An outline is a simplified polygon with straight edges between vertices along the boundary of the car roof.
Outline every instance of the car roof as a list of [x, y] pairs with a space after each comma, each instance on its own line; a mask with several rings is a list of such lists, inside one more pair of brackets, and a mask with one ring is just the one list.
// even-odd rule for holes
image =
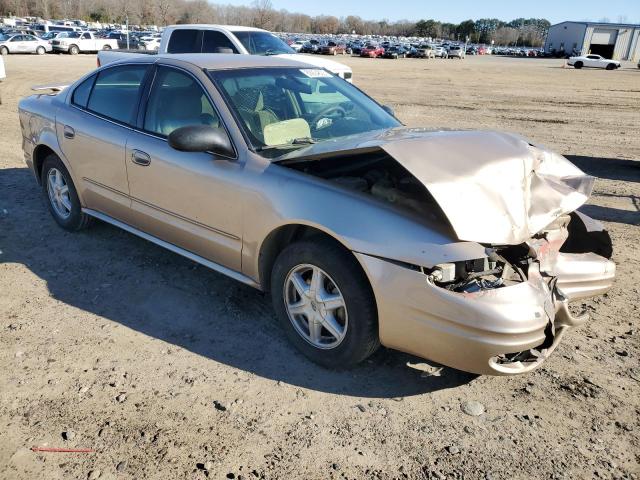
[[114, 65], [118, 63], [127, 63], [136, 62], [145, 63], [150, 61], [175, 60], [189, 63], [199, 68], [215, 70], [230, 69], [255, 68], [282, 67], [293, 67], [320, 68], [304, 62], [304, 58], [303, 54], [300, 61], [287, 58], [281, 58], [274, 56], [246, 55], [241, 54], [196, 53], [192, 54], [172, 54], [144, 55], [129, 59], [123, 59], [117, 62], [110, 63], [107, 65]]
[[230, 25], [208, 24], [181, 24], [179, 25], [173, 25], [166, 28], [175, 29], [196, 29], [201, 30], [212, 29], [216, 29], [228, 31], [248, 31], [265, 32], [270, 33], [265, 30], [253, 27], [241, 26]]

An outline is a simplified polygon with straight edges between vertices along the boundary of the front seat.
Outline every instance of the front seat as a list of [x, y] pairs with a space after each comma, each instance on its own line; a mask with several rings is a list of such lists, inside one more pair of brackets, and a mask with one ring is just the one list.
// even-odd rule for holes
[[256, 88], [241, 88], [234, 96], [234, 100], [238, 108], [239, 113], [253, 135], [262, 142], [264, 142], [264, 137], [263, 132], [265, 127], [270, 124], [279, 122], [280, 120], [272, 110], [265, 108], [264, 103], [264, 99], [262, 91]]

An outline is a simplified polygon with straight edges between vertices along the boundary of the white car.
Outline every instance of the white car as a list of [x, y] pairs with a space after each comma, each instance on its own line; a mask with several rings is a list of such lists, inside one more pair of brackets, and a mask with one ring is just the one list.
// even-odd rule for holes
[[465, 57], [465, 51], [464, 46], [456, 45], [451, 45], [448, 49], [448, 58], [453, 58], [464, 59]]
[[610, 59], [606, 59], [599, 55], [589, 54], [587, 55], [570, 57], [567, 63], [568, 65], [578, 69], [585, 67], [596, 68], [600, 68], [608, 70], [613, 70], [621, 67], [621, 63]]
[[304, 42], [300, 41], [295, 41], [289, 45], [291, 48], [297, 52], [301, 52], [300, 51], [304, 45]]
[[87, 31], [83, 32], [70, 32], [64, 38], [58, 37], [52, 41], [53, 50], [57, 52], [64, 52], [73, 55], [83, 52], [96, 52], [102, 50], [118, 49], [118, 42], [114, 39], [108, 39], [96, 38], [92, 32]]
[[158, 51], [160, 46], [160, 41], [161, 41], [160, 37], [152, 36], [154, 37], [141, 37], [139, 44], [139, 49], [149, 51]]
[[[184, 53], [219, 53], [270, 56], [300, 61], [317, 67], [326, 69], [349, 82], [352, 81], [353, 72], [349, 66], [322, 57], [318, 55], [304, 55], [297, 52], [278, 37], [268, 31], [251, 27], [222, 25], [188, 24], [167, 26], [163, 31], [159, 48], [156, 53], [163, 56]], [[121, 51], [99, 51], [97, 61], [99, 66], [125, 59], [132, 59], [134, 55], [140, 55], [140, 53]]]
[[6, 55], [10, 53], [31, 53], [44, 54], [52, 49], [51, 45], [46, 41], [38, 38], [32, 35], [24, 34], [15, 34], [4, 37], [0, 36], [0, 55]]
[[440, 46], [435, 46], [434, 49], [434, 56], [438, 58], [448, 58], [448, 54], [446, 49], [444, 47]]

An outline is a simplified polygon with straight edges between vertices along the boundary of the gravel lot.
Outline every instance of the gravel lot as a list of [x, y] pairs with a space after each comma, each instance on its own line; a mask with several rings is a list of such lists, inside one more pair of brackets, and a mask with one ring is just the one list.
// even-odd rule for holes
[[[0, 479], [169, 478], [384, 478], [494, 478], [640, 478], [640, 309], [640, 137], [639, 133], [640, 71], [629, 63], [617, 71], [562, 69], [562, 60], [471, 57], [464, 60], [383, 60], [343, 58], [354, 70], [356, 83], [381, 102], [393, 105], [399, 118], [411, 126], [511, 130], [553, 148], [599, 179], [586, 213], [604, 221], [613, 237], [619, 279], [610, 293], [582, 305], [593, 314], [589, 324], [569, 333], [550, 361], [535, 373], [514, 378], [476, 377], [397, 352], [381, 350], [363, 366], [347, 372], [329, 372], [310, 363], [290, 347], [275, 322], [268, 297], [104, 223], [80, 234], [68, 234], [56, 226], [22, 157], [16, 102], [35, 84], [74, 79], [95, 66], [95, 56], [46, 56], [6, 57], [8, 79], [0, 85], [4, 102], [0, 109]], [[33, 453], [31, 446], [90, 448], [96, 453]]]

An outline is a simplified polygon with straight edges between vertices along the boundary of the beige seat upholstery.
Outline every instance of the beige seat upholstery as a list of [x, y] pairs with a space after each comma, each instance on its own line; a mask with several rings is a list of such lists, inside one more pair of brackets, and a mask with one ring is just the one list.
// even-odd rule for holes
[[270, 110], [265, 108], [264, 103], [264, 98], [262, 93], [259, 89], [253, 88], [241, 88], [234, 96], [235, 103], [239, 106], [238, 110], [251, 133], [260, 141], [264, 141], [264, 129], [266, 126], [279, 121], [278, 117]]

